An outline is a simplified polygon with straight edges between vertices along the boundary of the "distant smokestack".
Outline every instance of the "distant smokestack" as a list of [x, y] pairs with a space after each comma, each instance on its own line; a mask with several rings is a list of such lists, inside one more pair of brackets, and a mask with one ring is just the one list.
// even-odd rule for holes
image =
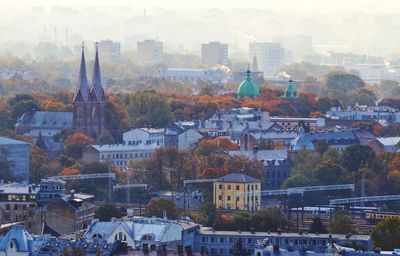
[[54, 41], [56, 44], [57, 40], [57, 29], [58, 28], [54, 27]]

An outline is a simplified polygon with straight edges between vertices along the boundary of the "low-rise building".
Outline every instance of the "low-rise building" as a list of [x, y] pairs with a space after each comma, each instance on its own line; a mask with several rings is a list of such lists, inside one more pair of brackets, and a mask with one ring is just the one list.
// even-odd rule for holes
[[240, 156], [258, 160], [264, 164], [265, 168], [263, 172], [263, 180], [262, 184], [263, 190], [279, 189], [285, 180], [290, 176], [293, 166], [292, 162], [289, 158], [287, 150], [259, 150], [256, 148], [252, 150], [242, 150], [228, 151], [229, 156]]
[[164, 145], [164, 129], [146, 128], [136, 128], [124, 133], [123, 134], [123, 138], [124, 144], [130, 145], [149, 144], [154, 144], [158, 145], [161, 147], [165, 146]]
[[142, 144], [135, 145], [123, 144], [95, 145], [89, 145], [83, 149], [83, 154], [82, 158], [83, 162], [87, 163], [96, 162], [111, 162], [115, 166], [121, 167], [121, 168], [125, 167], [129, 160], [136, 160], [145, 159], [151, 156], [157, 148], [160, 148], [160, 145], [154, 144]]
[[178, 134], [178, 143], [177, 148], [180, 150], [187, 150], [195, 147], [196, 143], [204, 137], [199, 133], [199, 132], [194, 129], [188, 129]]
[[181, 244], [182, 234], [182, 226], [176, 221], [158, 218], [153, 218], [133, 217], [134, 216], [119, 220], [114, 219], [108, 222], [102, 222], [95, 220], [93, 222], [88, 229], [84, 236], [85, 239], [92, 241], [99, 238], [103, 239], [109, 243], [117, 242], [125, 244], [129, 248], [143, 250], [143, 251], [160, 249], [162, 250], [173, 249], [177, 250], [179, 245]]
[[205, 69], [183, 68], [168, 68], [164, 69], [160, 69], [158, 72], [158, 75], [160, 78], [175, 82], [188, 83], [196, 83], [200, 81], [205, 81], [210, 83], [215, 84], [221, 83], [226, 81], [226, 74], [224, 70], [215, 68], [209, 69]]
[[0, 238], [0, 256], [12, 255], [19, 256], [41, 256], [75, 255], [98, 256], [96, 255], [108, 256], [112, 255], [118, 249], [118, 245], [115, 243], [108, 243], [101, 239], [98, 239], [94, 241], [79, 240], [75, 241], [64, 239], [59, 239], [50, 235], [32, 235], [27, 231], [23, 225], [14, 225], [6, 234], [5, 236]]
[[4, 137], [0, 137], [0, 163], [4, 171], [8, 169], [11, 177], [17, 180], [29, 180], [29, 162], [30, 150], [31, 144], [21, 141]]
[[304, 148], [311, 151], [315, 151], [315, 143], [319, 141], [326, 143], [328, 147], [337, 149], [340, 152], [350, 145], [361, 144], [360, 138], [361, 137], [357, 136], [364, 133], [357, 133], [351, 130], [341, 131], [327, 131], [311, 133], [306, 133], [301, 127], [300, 131], [299, 136], [292, 141], [289, 149], [292, 151], [298, 151]]
[[254, 178], [244, 174], [240, 172], [241, 173], [231, 173], [225, 176], [218, 178], [213, 184], [214, 193], [213, 198], [213, 202], [218, 209], [236, 210], [257, 211], [260, 207], [260, 202], [261, 198], [260, 194], [261, 188], [261, 184], [260, 180]]
[[285, 249], [289, 249], [296, 251], [300, 251], [304, 245], [311, 251], [318, 252], [326, 252], [328, 243], [345, 244], [349, 244], [354, 243], [361, 246], [367, 250], [372, 250], [373, 246], [371, 238], [369, 235], [359, 235], [323, 234], [301, 233], [268, 232], [254, 232], [232, 231], [216, 231], [208, 227], [202, 227], [196, 234], [196, 238], [194, 252], [205, 252], [209, 255], [215, 255], [222, 256], [233, 255], [233, 250], [238, 239], [242, 240], [243, 248], [248, 251], [250, 255], [253, 255], [255, 246], [258, 240], [268, 239], [271, 244], [276, 244]]
[[64, 129], [72, 129], [73, 113], [71, 112], [62, 112], [40, 111], [26, 111], [17, 121], [15, 125], [15, 133], [30, 136], [37, 139], [39, 136], [46, 137], [51, 137], [60, 132]]
[[309, 128], [307, 129], [311, 131], [316, 131], [324, 128], [325, 126], [325, 119], [323, 118], [304, 118], [282, 117], [271, 117], [270, 116], [269, 121], [274, 122], [278, 124], [286, 130], [295, 130], [299, 128], [300, 126]]
[[393, 108], [386, 106], [379, 106], [375, 107], [361, 106], [357, 105], [353, 108], [349, 107], [346, 109], [342, 109], [339, 107], [333, 107], [328, 111], [326, 113], [326, 117], [330, 119], [348, 120], [357, 121], [372, 121], [383, 122], [381, 121], [387, 122], [391, 122], [400, 123], [400, 112]]

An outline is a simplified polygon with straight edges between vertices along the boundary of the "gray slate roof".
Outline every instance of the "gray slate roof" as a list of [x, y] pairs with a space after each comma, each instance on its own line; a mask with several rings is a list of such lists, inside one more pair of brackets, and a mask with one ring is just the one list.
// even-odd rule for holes
[[219, 178], [216, 180], [219, 182], [225, 182], [242, 183], [253, 183], [260, 182], [259, 180], [249, 176], [242, 173], [231, 173], [227, 175]]
[[0, 137], [0, 145], [29, 145], [29, 143], [22, 141], [17, 140], [5, 137]]

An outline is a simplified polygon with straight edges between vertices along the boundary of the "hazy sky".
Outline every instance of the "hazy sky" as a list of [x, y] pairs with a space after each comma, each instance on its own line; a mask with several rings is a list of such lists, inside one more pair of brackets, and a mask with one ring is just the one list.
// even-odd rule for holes
[[336, 0], [332, 1], [324, 0], [252, 0], [248, 1], [236, 0], [148, 0], [144, 1], [140, 0], [19, 0], [15, 1], [5, 0], [0, 0], [0, 6], [4, 8], [13, 9], [20, 9], [30, 8], [34, 6], [52, 6], [54, 5], [75, 7], [93, 5], [102, 6], [117, 6], [146, 7], [151, 8], [155, 7], [172, 8], [211, 8], [215, 7], [220, 8], [270, 8], [289, 9], [301, 11], [311, 11], [315, 10], [328, 11], [354, 11], [377, 12], [400, 12], [400, 1], [396, 0]]
[[[230, 53], [247, 51], [250, 42], [259, 41], [272, 41], [280, 37], [290, 35], [302, 35], [311, 36], [313, 45], [338, 45], [356, 53], [389, 54], [400, 55], [400, 0], [254, 0], [250, 1], [228, 0], [13, 0], [0, 0], [0, 44], [5, 44], [4, 51], [11, 49], [17, 51], [15, 42], [23, 42], [33, 47], [36, 42], [45, 40], [57, 42], [59, 45], [66, 41], [65, 36], [66, 27], [68, 27], [69, 43], [109, 39], [122, 42], [122, 51], [135, 46], [135, 41], [145, 38], [152, 38], [163, 41], [167, 50], [183, 49], [198, 52], [202, 43], [210, 41], [218, 41], [229, 43]], [[21, 44], [18, 51], [23, 55], [25, 46]]]

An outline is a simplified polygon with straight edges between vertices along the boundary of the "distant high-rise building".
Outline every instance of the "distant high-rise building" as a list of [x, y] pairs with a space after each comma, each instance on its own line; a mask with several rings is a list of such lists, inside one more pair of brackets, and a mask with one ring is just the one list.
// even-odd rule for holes
[[210, 42], [206, 44], [202, 44], [201, 51], [202, 63], [207, 66], [226, 65], [228, 65], [228, 46], [227, 44], [223, 44], [219, 42]]
[[284, 50], [280, 43], [262, 42], [256, 43], [250, 43], [249, 48], [249, 63], [254, 63], [254, 59], [256, 59], [257, 67], [259, 69], [254, 71], [261, 71], [264, 73], [264, 77], [270, 76], [277, 72], [283, 64], [284, 60]]
[[108, 62], [115, 61], [119, 59], [121, 55], [121, 53], [120, 42], [114, 42], [111, 40], [103, 40], [98, 43], [98, 45], [100, 57], [103, 61]]
[[162, 63], [163, 59], [163, 43], [158, 41], [152, 40], [145, 40], [145, 41], [137, 43], [137, 58], [139, 63], [143, 65], [154, 65]]

